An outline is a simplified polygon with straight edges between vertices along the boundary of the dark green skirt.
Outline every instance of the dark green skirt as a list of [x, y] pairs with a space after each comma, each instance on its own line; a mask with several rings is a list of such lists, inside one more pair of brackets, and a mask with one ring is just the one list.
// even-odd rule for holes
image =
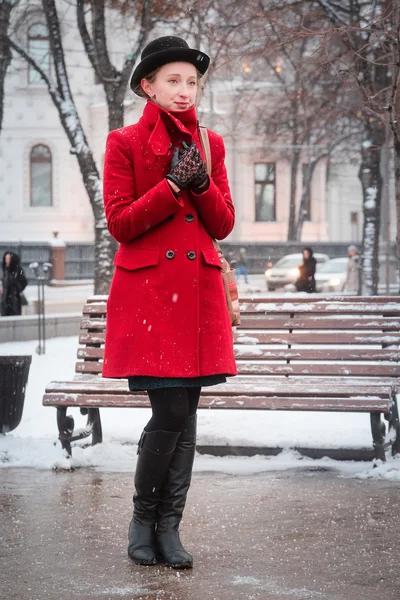
[[145, 376], [133, 376], [128, 378], [129, 387], [130, 391], [143, 391], [163, 388], [184, 387], [202, 387], [215, 385], [226, 382], [227, 375], [216, 375], [204, 376], [196, 378], [168, 378]]

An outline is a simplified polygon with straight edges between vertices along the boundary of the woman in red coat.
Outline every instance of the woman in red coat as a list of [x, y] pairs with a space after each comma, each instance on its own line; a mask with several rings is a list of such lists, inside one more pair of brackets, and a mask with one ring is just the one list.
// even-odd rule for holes
[[130, 391], [147, 390], [153, 414], [140, 439], [135, 477], [134, 512], [129, 529], [128, 555], [138, 564], [154, 564], [160, 559], [167, 565], [178, 568], [192, 568], [193, 558], [180, 543], [179, 528], [190, 483], [196, 443], [196, 414], [201, 387], [226, 382], [226, 377], [237, 374], [233, 351], [231, 324], [226, 304], [219, 258], [214, 248], [212, 238], [223, 239], [233, 230], [234, 212], [224, 163], [225, 153], [222, 137], [209, 130], [213, 173], [208, 177], [200, 141], [195, 106], [200, 80], [208, 68], [209, 56], [191, 48], [180, 38], [166, 35], [147, 45], [132, 76], [131, 88], [137, 94], [148, 99], [139, 123], [112, 132], [108, 135], [104, 171], [104, 201], [109, 231], [120, 244], [115, 260], [116, 267], [108, 301], [107, 326], [103, 377], [128, 378]]

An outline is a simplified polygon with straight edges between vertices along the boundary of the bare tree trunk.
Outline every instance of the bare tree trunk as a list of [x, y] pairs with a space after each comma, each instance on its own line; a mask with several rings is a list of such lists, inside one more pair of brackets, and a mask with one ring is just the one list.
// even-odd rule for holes
[[392, 29], [393, 33], [392, 44], [392, 60], [393, 64], [392, 73], [392, 82], [389, 102], [387, 107], [388, 111], [389, 121], [393, 137], [394, 145], [395, 181], [396, 220], [397, 225], [396, 230], [396, 242], [398, 266], [400, 262], [400, 5], [398, 1], [389, 2], [392, 13]]
[[395, 140], [394, 147], [395, 151], [394, 155], [395, 173], [395, 192], [396, 214], [396, 221], [397, 225], [396, 230], [396, 236], [397, 258], [400, 262], [400, 140]]
[[8, 67], [12, 59], [12, 55], [8, 39], [8, 31], [10, 20], [11, 11], [14, 6], [12, 0], [2, 0], [0, 3], [0, 132], [1, 134], [4, 111], [4, 93], [5, 79]]
[[364, 217], [363, 234], [362, 269], [361, 274], [360, 291], [362, 295], [375, 295], [378, 293], [379, 273], [379, 247], [381, 203], [383, 181], [380, 170], [381, 152], [383, 143], [382, 134], [375, 129], [369, 130], [370, 139], [362, 145], [361, 154], [362, 161], [360, 166], [359, 175], [363, 192], [363, 211]]
[[310, 206], [311, 184], [313, 175], [315, 168], [319, 161], [323, 157], [318, 157], [317, 159], [308, 164], [307, 173], [302, 182], [302, 194], [300, 204], [298, 217], [296, 227], [296, 240], [301, 242], [302, 230], [305, 218], [306, 211], [306, 207]]
[[108, 127], [110, 131], [120, 128], [124, 126], [124, 100], [126, 92], [126, 86], [120, 86], [117, 88], [112, 84], [106, 84], [104, 87], [106, 95], [108, 110]]
[[[53, 87], [52, 82], [45, 78], [53, 101], [59, 113], [60, 119], [71, 145], [71, 152], [76, 155], [84, 183], [92, 208], [95, 224], [95, 264], [94, 271], [95, 293], [107, 294], [111, 280], [113, 267], [114, 243], [108, 232], [104, 212], [101, 181], [92, 153], [90, 149], [71, 93], [65, 62], [57, 11], [54, 0], [42, 0], [43, 9], [46, 17], [52, 57], [54, 64], [57, 83], [57, 89]], [[31, 63], [36, 68], [36, 64], [31, 58]], [[20, 53], [20, 49], [16, 48]]]
[[[297, 178], [298, 170], [300, 162], [300, 158], [301, 150], [295, 147], [292, 151], [291, 172], [290, 198], [289, 211], [288, 236], [288, 241], [292, 241], [296, 240], [296, 206], [297, 184]], [[297, 145], [297, 139], [294, 145], [295, 146]]]
[[94, 158], [87, 141], [71, 92], [65, 62], [58, 16], [54, 0], [42, 0], [43, 7], [46, 17], [52, 56], [54, 63], [58, 87], [62, 97], [62, 101], [56, 104], [61, 122], [71, 144], [73, 152], [77, 157], [83, 180], [92, 208], [95, 224], [95, 256], [94, 271], [95, 293], [100, 294], [108, 293], [113, 271], [113, 259], [115, 251], [115, 244], [108, 231], [105, 217], [101, 182]]
[[108, 126], [110, 131], [124, 127], [124, 108], [123, 101], [121, 102], [117, 100], [113, 99], [112, 101], [107, 101], [108, 107]]

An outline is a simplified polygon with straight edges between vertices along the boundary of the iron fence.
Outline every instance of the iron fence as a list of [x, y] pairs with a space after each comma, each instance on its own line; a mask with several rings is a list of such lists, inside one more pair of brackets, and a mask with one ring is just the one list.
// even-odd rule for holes
[[65, 280], [72, 280], [93, 279], [94, 263], [94, 244], [84, 244], [67, 244], [65, 255]]

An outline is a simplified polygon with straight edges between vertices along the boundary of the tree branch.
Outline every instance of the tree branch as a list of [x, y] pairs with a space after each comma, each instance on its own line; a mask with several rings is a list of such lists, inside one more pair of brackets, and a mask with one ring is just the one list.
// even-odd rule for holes
[[117, 70], [112, 64], [110, 60], [107, 45], [105, 26], [105, 7], [104, 0], [91, 0], [92, 14], [92, 21], [93, 41], [95, 49], [97, 62], [101, 79], [111, 81], [115, 79], [119, 81]]
[[49, 41], [56, 75], [58, 91], [64, 100], [71, 100], [72, 96], [69, 84], [62, 43], [57, 11], [54, 0], [42, 0], [43, 9], [46, 17], [48, 32], [49, 30]]
[[99, 68], [95, 49], [86, 25], [84, 6], [85, 3], [84, 0], [77, 0], [77, 19], [78, 29], [87, 55], [97, 76], [101, 79], [101, 74]]
[[24, 60], [38, 72], [44, 82], [45, 82], [49, 92], [55, 104], [58, 104], [62, 102], [62, 98], [54, 84], [43, 70], [31, 56], [23, 49], [12, 40], [9, 37], [9, 43], [11, 48], [15, 50]]
[[144, 0], [140, 23], [140, 32], [134, 48], [129, 56], [125, 60], [121, 74], [121, 79], [124, 83], [128, 82], [130, 76], [139, 54], [145, 45], [147, 41], [153, 26], [151, 19], [151, 2], [148, 0]]

